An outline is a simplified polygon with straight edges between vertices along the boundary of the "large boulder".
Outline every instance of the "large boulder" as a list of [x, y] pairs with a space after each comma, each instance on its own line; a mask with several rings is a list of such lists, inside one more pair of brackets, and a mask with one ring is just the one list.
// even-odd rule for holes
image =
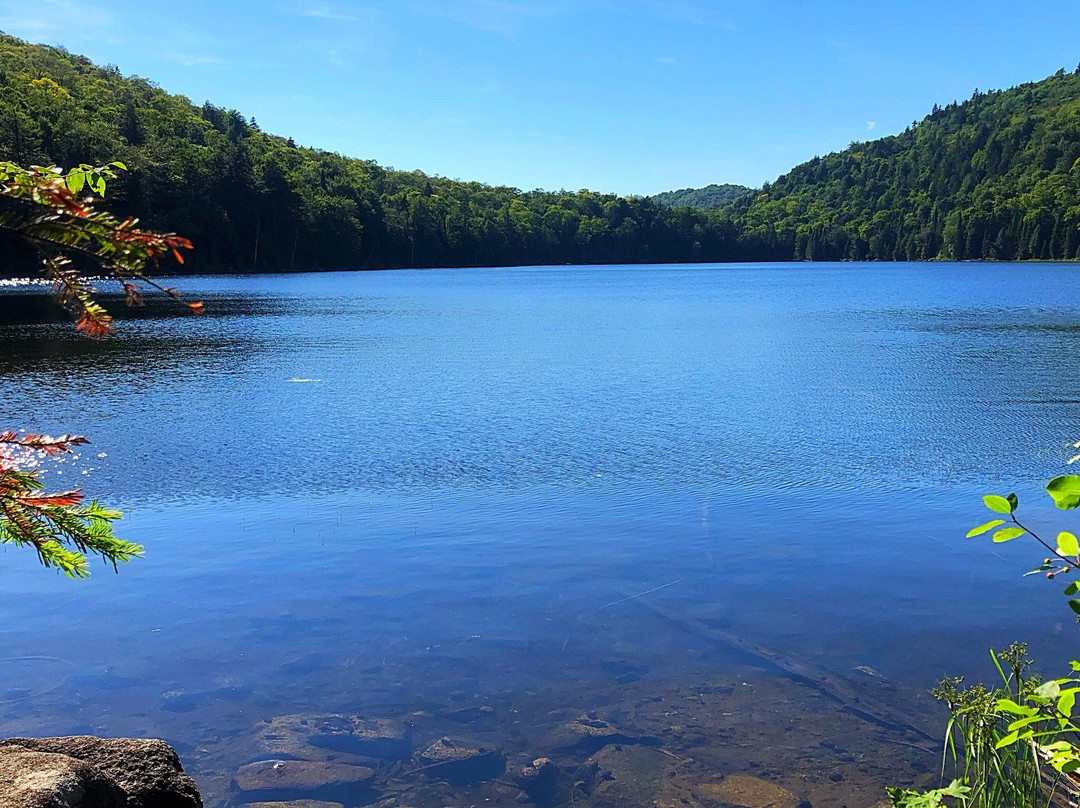
[[126, 795], [126, 808], [202, 808], [202, 800], [196, 784], [184, 771], [178, 756], [168, 743], [155, 739], [109, 739], [92, 736], [69, 736], [42, 739], [14, 738], [0, 741], [0, 748], [21, 748], [36, 752], [67, 756], [86, 763], [110, 778]]
[[90, 764], [65, 755], [31, 751], [15, 746], [0, 747], [0, 808], [127, 808], [127, 795], [111, 778]]

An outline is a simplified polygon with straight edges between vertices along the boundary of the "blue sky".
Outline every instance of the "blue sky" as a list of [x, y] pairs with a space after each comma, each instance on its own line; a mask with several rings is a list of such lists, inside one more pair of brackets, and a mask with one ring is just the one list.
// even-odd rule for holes
[[516, 186], [642, 194], [718, 182], [760, 185], [808, 158], [846, 147], [850, 142], [898, 132], [937, 104], [1043, 77], [1080, 61], [1080, 2], [800, 2], [673, 0], [258, 0], [0, 0], [0, 30], [28, 40], [58, 45], [147, 78], [198, 103], [208, 100], [255, 117], [264, 130], [294, 138], [299, 143], [442, 176]]

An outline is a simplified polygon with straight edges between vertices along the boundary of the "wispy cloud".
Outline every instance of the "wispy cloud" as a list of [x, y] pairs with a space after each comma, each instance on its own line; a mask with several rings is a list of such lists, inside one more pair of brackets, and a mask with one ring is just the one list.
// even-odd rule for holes
[[688, 0], [641, 0], [627, 7], [631, 10], [636, 9], [644, 13], [667, 21], [727, 30], [736, 30], [736, 26], [725, 16], [711, 7]]
[[295, 2], [278, 6], [281, 10], [292, 15], [310, 19], [363, 24], [383, 23], [383, 16], [378, 10], [369, 8], [323, 2]]
[[565, 12], [569, 8], [564, 2], [535, 2], [527, 4], [500, 0], [432, 0], [428, 2], [414, 3], [413, 8], [416, 12], [430, 16], [444, 17], [480, 30], [511, 37], [517, 36], [530, 21], [549, 19]]
[[317, 55], [337, 68], [345, 70], [355, 69], [362, 61], [372, 58], [385, 58], [393, 51], [396, 41], [395, 33], [381, 10], [347, 3], [325, 2], [321, 0], [292, 0], [277, 6], [279, 11], [306, 21], [305, 25], [297, 24], [298, 33], [290, 44], [290, 48]]
[[224, 64], [223, 60], [212, 55], [180, 52], [166, 52], [161, 54], [163, 59], [180, 64], [187, 67], [214, 67]]
[[[115, 32], [117, 27], [116, 21], [111, 13], [90, 3], [74, 2], [70, 0], [36, 0], [28, 9], [26, 0], [0, 0], [0, 29], [12, 35], [34, 40], [55, 42], [62, 39], [67, 42], [104, 41], [112, 44], [121, 41]], [[71, 23], [77, 19], [77, 26]]]
[[655, 59], [658, 64], [670, 65], [674, 64], [678, 61], [675, 57], [667, 56], [662, 56]]
[[877, 122], [873, 120], [868, 120], [866, 123], [867, 126], [867, 130], [873, 130], [876, 128]]

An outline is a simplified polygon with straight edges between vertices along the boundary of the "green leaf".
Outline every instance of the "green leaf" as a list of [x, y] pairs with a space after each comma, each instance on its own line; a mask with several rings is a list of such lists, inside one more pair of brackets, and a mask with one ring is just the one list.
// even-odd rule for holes
[[995, 745], [995, 749], [1000, 749], [1014, 743], [1018, 740], [1019, 734], [1016, 732], [1010, 732], [999, 740]]
[[993, 536], [993, 541], [996, 543], [1000, 543], [1012, 540], [1021, 536], [1027, 532], [1025, 529], [1017, 527], [1013, 527], [1009, 528], [1005, 528], [996, 532]]
[[1075, 689], [1071, 689], [1062, 693], [1059, 698], [1057, 708], [1058, 712], [1067, 719], [1071, 717], [1076, 698], [1076, 693]]
[[1037, 724], [1044, 719], [1035, 714], [1034, 716], [1023, 717], [1015, 720], [1008, 725], [1008, 731], [1012, 732], [1021, 730], [1033, 724]]
[[1065, 475], [1053, 478], [1047, 485], [1046, 489], [1048, 493], [1054, 500], [1055, 504], [1059, 509], [1070, 510], [1080, 506], [1080, 476], [1074, 475]]
[[1050, 570], [1054, 568], [1052, 565], [1045, 564], [1035, 569], [1028, 572], [1024, 573], [1022, 577], [1027, 577], [1033, 575], [1042, 573]]
[[987, 508], [995, 512], [1005, 514], [1012, 514], [1014, 507], [1010, 501], [1003, 497], [995, 495], [989, 495], [982, 497]]
[[1080, 591], [1080, 582], [1074, 581], [1068, 585], [1064, 591], [1064, 595], [1070, 596], [1076, 594]]
[[1070, 556], [1075, 556], [1080, 555], [1080, 543], [1074, 534], [1067, 532], [1061, 532], [1058, 536], [1058, 551], [1061, 555]]
[[1035, 715], [1037, 711], [1033, 708], [1026, 706], [1020, 705], [1013, 701], [1008, 699], [999, 699], [996, 704], [996, 710], [1023, 716], [1031, 716]]
[[976, 536], [981, 536], [988, 531], [993, 529], [999, 525], [1002, 525], [1006, 522], [1002, 519], [997, 519], [980, 526], [971, 528], [968, 532], [968, 535], [963, 538], [970, 539]]
[[971, 530], [966, 534], [966, 538], [971, 538], [985, 533], [994, 528], [1004, 524], [1005, 520], [997, 519], [981, 525]]
[[80, 192], [85, 185], [86, 175], [81, 172], [73, 172], [66, 178], [66, 185], [71, 193], [76, 194]]
[[1080, 614], [1080, 599], [1072, 599], [1068, 601], [1070, 607], [1075, 613]]

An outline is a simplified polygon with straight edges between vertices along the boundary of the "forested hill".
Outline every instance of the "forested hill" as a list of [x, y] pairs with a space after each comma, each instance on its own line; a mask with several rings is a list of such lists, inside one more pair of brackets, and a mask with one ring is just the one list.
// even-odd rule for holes
[[759, 244], [761, 257], [821, 260], [870, 258], [887, 260], [956, 259], [1080, 259], [1080, 75], [1061, 72], [1049, 78], [1004, 91], [976, 93], [966, 102], [933, 109], [930, 115], [899, 135], [853, 145], [843, 151], [802, 164], [755, 195], [737, 200], [729, 210], [744, 242]]
[[[812, 161], [717, 210], [667, 206], [653, 199], [580, 192], [528, 192], [387, 169], [369, 161], [296, 146], [291, 140], [263, 132], [240, 113], [169, 94], [149, 82], [50, 47], [33, 45], [0, 34], [0, 158], [24, 164], [126, 163], [130, 170], [110, 186], [107, 205], [117, 213], [139, 216], [147, 226], [181, 233], [196, 243], [187, 270], [240, 272], [346, 268], [772, 260], [1056, 259], [1080, 257], [1080, 75], [1063, 73], [1009, 90], [976, 94], [968, 101], [939, 109], [901, 134], [866, 143]], [[0, 274], [26, 274], [34, 268], [18, 264], [0, 243]]]
[[[671, 211], [648, 200], [584, 192], [527, 192], [386, 169], [373, 162], [296, 146], [291, 140], [268, 134], [238, 112], [168, 94], [151, 83], [54, 48], [29, 44], [0, 34], [0, 158], [23, 164], [64, 165], [121, 160], [131, 169], [110, 186], [107, 204], [118, 213], [140, 216], [144, 224], [184, 234], [196, 244], [186, 268], [192, 271], [280, 271], [308, 269], [733, 260], [743, 255], [725, 220], [690, 210]], [[31, 267], [4, 265], [4, 250], [0, 249], [0, 272], [25, 274]]]
[[650, 197], [651, 200], [666, 207], [677, 207], [686, 206], [712, 210], [720, 209], [729, 203], [745, 195], [754, 192], [750, 187], [734, 184], [711, 184], [701, 188], [689, 188], [655, 194]]

